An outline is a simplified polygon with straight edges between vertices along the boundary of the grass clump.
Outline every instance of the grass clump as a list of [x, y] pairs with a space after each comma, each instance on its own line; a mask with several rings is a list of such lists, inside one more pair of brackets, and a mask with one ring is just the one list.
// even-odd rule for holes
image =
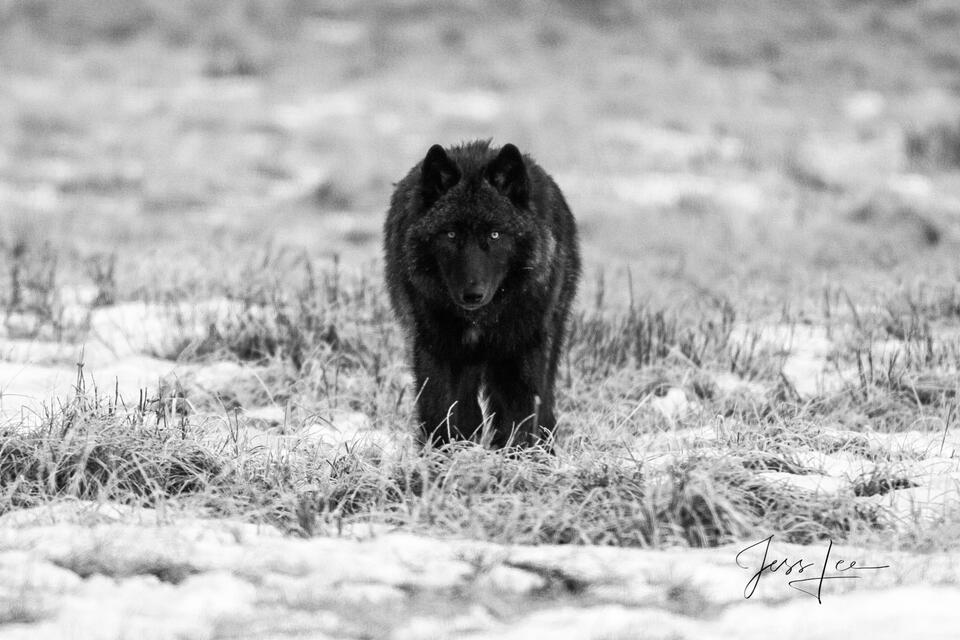
[[260, 363], [279, 360], [289, 364], [299, 373], [332, 353], [337, 353], [347, 368], [375, 366], [378, 355], [375, 350], [384, 348], [386, 340], [393, 340], [392, 315], [382, 294], [363, 273], [356, 282], [341, 275], [336, 257], [332, 267], [318, 271], [316, 264], [303, 254], [274, 253], [268, 250], [261, 262], [246, 265], [236, 284], [228, 286], [224, 294], [237, 305], [226, 318], [210, 318], [208, 334], [204, 338], [181, 345], [175, 353], [164, 354], [182, 360], [209, 360], [217, 357]]
[[0, 505], [0, 511], [33, 506], [58, 498], [107, 499], [129, 504], [153, 504], [162, 499], [203, 491], [223, 470], [222, 461], [201, 443], [185, 434], [182, 426], [163, 426], [165, 419], [158, 416], [154, 425], [148, 425], [149, 410], [145, 401], [135, 409], [127, 411], [116, 403], [102, 401], [86, 393], [81, 386], [75, 399], [67, 405], [48, 411], [38, 426], [6, 425], [0, 431], [0, 481], [5, 489]]
[[675, 465], [671, 471], [663, 519], [673, 530], [674, 536], [693, 546], [712, 546], [753, 536], [760, 532], [775, 533], [787, 541], [804, 544], [827, 538], [844, 538], [849, 534], [879, 527], [875, 514], [856, 503], [847, 495], [829, 496], [804, 490], [786, 483], [767, 480], [752, 472], [753, 456], [741, 455], [721, 458], [694, 456]]

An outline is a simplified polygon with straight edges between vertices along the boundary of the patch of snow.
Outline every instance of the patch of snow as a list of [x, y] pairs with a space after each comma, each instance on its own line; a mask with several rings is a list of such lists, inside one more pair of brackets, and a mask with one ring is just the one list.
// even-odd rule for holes
[[685, 415], [694, 409], [694, 403], [689, 401], [683, 389], [676, 387], [671, 387], [664, 396], [659, 396], [652, 398], [651, 405], [667, 419], [673, 421]]

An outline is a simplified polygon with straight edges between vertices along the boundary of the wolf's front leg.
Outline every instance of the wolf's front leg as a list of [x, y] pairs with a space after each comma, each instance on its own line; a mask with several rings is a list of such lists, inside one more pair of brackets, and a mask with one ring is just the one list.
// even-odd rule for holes
[[414, 351], [414, 370], [416, 385], [418, 418], [420, 425], [420, 444], [425, 446], [428, 442], [437, 447], [448, 443], [457, 436], [451, 416], [451, 408], [455, 406], [456, 388], [451, 369], [424, 351]]
[[496, 363], [489, 368], [488, 382], [495, 429], [493, 444], [498, 447], [511, 446], [526, 447], [536, 445], [549, 437], [555, 426], [552, 395], [548, 388], [543, 388], [545, 359], [541, 353], [533, 352], [522, 357]]
[[431, 442], [436, 446], [442, 446], [456, 440], [467, 440], [480, 433], [484, 421], [478, 398], [482, 370], [476, 366], [466, 366], [441, 360], [422, 352], [415, 358], [418, 399], [418, 410], [421, 423], [422, 443]]

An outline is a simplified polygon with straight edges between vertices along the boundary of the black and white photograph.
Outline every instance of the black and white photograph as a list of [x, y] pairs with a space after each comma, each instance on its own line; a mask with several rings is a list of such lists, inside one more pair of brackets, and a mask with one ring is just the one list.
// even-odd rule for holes
[[960, 0], [0, 0], [0, 639], [26, 640], [954, 640], [960, 637]]

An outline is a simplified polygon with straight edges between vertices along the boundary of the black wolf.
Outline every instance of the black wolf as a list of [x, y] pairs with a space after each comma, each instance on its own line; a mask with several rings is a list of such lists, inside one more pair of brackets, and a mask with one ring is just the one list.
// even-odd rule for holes
[[477, 394], [483, 394], [490, 424], [490, 441], [496, 448], [509, 445], [528, 446], [546, 439], [555, 430], [554, 383], [567, 320], [580, 275], [579, 245], [575, 221], [559, 188], [547, 173], [510, 143], [493, 149], [488, 142], [477, 141], [446, 149], [436, 144], [396, 186], [385, 224], [385, 257], [386, 281], [392, 305], [407, 332], [417, 387], [422, 440], [438, 445], [480, 434], [485, 419]]

